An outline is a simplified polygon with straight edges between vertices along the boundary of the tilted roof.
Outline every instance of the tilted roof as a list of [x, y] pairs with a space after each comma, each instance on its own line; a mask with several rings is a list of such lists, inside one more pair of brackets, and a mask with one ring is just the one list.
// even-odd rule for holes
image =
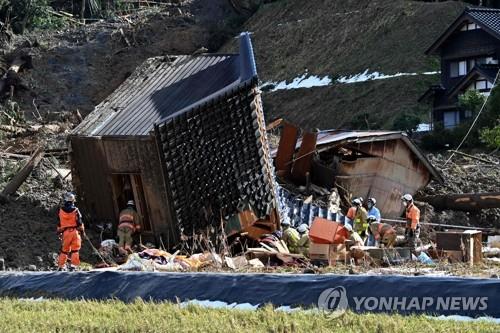
[[151, 58], [144, 62], [130, 77], [102, 102], [85, 119], [71, 134], [79, 136], [147, 136], [153, 129], [155, 123], [192, 107], [211, 98], [227, 89], [256, 77], [255, 63], [249, 33], [241, 33], [240, 38], [240, 54], [205, 54], [185, 56], [170, 56]]
[[[380, 130], [364, 131], [329, 130], [328, 130], [318, 132], [316, 147], [316, 151], [323, 151], [335, 146], [340, 146], [351, 143], [362, 143], [391, 140], [402, 140], [421, 162], [426, 168], [435, 180], [442, 183], [444, 180], [442, 176], [439, 172], [430, 162], [422, 151], [418, 147], [408, 136], [406, 133], [398, 131], [384, 131]], [[278, 149], [273, 149], [270, 154], [275, 157]], [[301, 146], [301, 139], [299, 139], [296, 145], [296, 150]]]

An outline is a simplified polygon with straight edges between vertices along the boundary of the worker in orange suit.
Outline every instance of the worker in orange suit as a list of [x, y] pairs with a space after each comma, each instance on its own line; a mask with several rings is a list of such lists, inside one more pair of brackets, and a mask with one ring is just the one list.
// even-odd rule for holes
[[135, 204], [133, 200], [129, 200], [127, 203], [127, 207], [120, 212], [119, 217], [119, 221], [118, 228], [117, 232], [119, 240], [119, 249], [120, 253], [125, 254], [132, 252], [133, 236], [134, 233], [140, 233], [141, 227], [138, 214], [135, 208]]
[[74, 194], [69, 192], [64, 195], [64, 205], [59, 210], [59, 222], [57, 227], [57, 231], [62, 241], [61, 249], [58, 260], [58, 264], [59, 270], [64, 270], [67, 264], [68, 257], [71, 262], [69, 269], [71, 271], [75, 270], [80, 264], [79, 251], [81, 247], [81, 234], [84, 235], [84, 227], [81, 214], [79, 210], [75, 205], [76, 198]]
[[406, 226], [405, 233], [405, 237], [409, 246], [412, 248], [416, 248], [417, 242], [419, 240], [420, 232], [420, 211], [415, 205], [413, 201], [413, 197], [409, 194], [405, 194], [401, 199], [405, 208]]

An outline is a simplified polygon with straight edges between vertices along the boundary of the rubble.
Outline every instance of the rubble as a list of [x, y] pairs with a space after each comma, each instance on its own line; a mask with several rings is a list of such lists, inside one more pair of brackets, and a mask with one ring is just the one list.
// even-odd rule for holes
[[[471, 155], [490, 162], [486, 163], [480, 160], [461, 155], [455, 155], [451, 161], [446, 165], [445, 164], [452, 152], [442, 154], [429, 154], [428, 157], [431, 162], [442, 174], [445, 181], [441, 184], [437, 182], [433, 181], [418, 194], [422, 196], [470, 193], [498, 192], [500, 188], [498, 179], [500, 179], [500, 167], [496, 164], [500, 163], [500, 157], [496, 154], [475, 153]], [[474, 212], [467, 212], [448, 210], [429, 212], [427, 216], [428, 221], [433, 223], [454, 224], [474, 227], [491, 227], [500, 228], [500, 209], [485, 209]]]

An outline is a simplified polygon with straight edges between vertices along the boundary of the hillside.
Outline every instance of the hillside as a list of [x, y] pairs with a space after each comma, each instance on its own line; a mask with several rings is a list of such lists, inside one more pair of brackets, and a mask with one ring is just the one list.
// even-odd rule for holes
[[395, 115], [400, 112], [415, 111], [423, 117], [427, 116], [427, 106], [417, 105], [417, 100], [430, 84], [437, 82], [439, 75], [412, 75], [360, 83], [340, 84], [334, 82], [340, 77], [348, 78], [367, 71], [390, 75], [401, 73], [419, 73], [439, 71], [439, 60], [423, 55], [425, 50], [455, 18], [466, 5], [455, 1], [441, 2], [419, 2], [404, 0], [374, 0], [339, 1], [317, 0], [309, 1], [289, 0], [263, 5], [246, 23], [244, 28], [252, 33], [260, 77], [263, 83], [289, 81], [306, 74], [322, 78], [326, 76], [334, 83], [326, 87], [265, 92], [264, 99], [268, 119], [284, 117], [305, 127], [331, 128], [340, 127], [366, 127], [366, 122], [360, 125], [355, 119], [370, 113], [370, 128], [386, 128], [390, 126]]

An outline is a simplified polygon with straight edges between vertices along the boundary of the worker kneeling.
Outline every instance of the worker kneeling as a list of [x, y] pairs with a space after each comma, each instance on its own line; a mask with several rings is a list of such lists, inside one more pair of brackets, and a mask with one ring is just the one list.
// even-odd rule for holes
[[376, 222], [372, 222], [370, 225], [370, 233], [374, 236], [376, 244], [384, 245], [382, 246], [386, 247], [394, 247], [397, 237], [395, 229], [389, 224], [385, 223]]
[[287, 219], [286, 221], [282, 222], [283, 234], [283, 238], [282, 238], [285, 242], [291, 254], [292, 253], [298, 253], [299, 249], [300, 234], [297, 230], [291, 227], [290, 223]]
[[137, 232], [140, 232], [140, 225], [138, 216], [137, 212], [135, 208], [135, 204], [133, 200], [129, 200], [125, 209], [120, 212], [119, 219], [118, 230], [117, 232], [119, 240], [119, 251], [123, 254], [132, 253], [132, 248], [133, 240], [132, 235]]
[[84, 226], [82, 222], [82, 217], [80, 212], [75, 205], [76, 198], [73, 193], [68, 192], [64, 196], [64, 205], [59, 210], [59, 222], [57, 228], [57, 232], [62, 242], [61, 250], [59, 255], [58, 262], [59, 270], [63, 270], [66, 266], [68, 258], [69, 257], [71, 261], [71, 265], [69, 270], [73, 270], [80, 265], [79, 251], [81, 247], [81, 234], [84, 234]]

